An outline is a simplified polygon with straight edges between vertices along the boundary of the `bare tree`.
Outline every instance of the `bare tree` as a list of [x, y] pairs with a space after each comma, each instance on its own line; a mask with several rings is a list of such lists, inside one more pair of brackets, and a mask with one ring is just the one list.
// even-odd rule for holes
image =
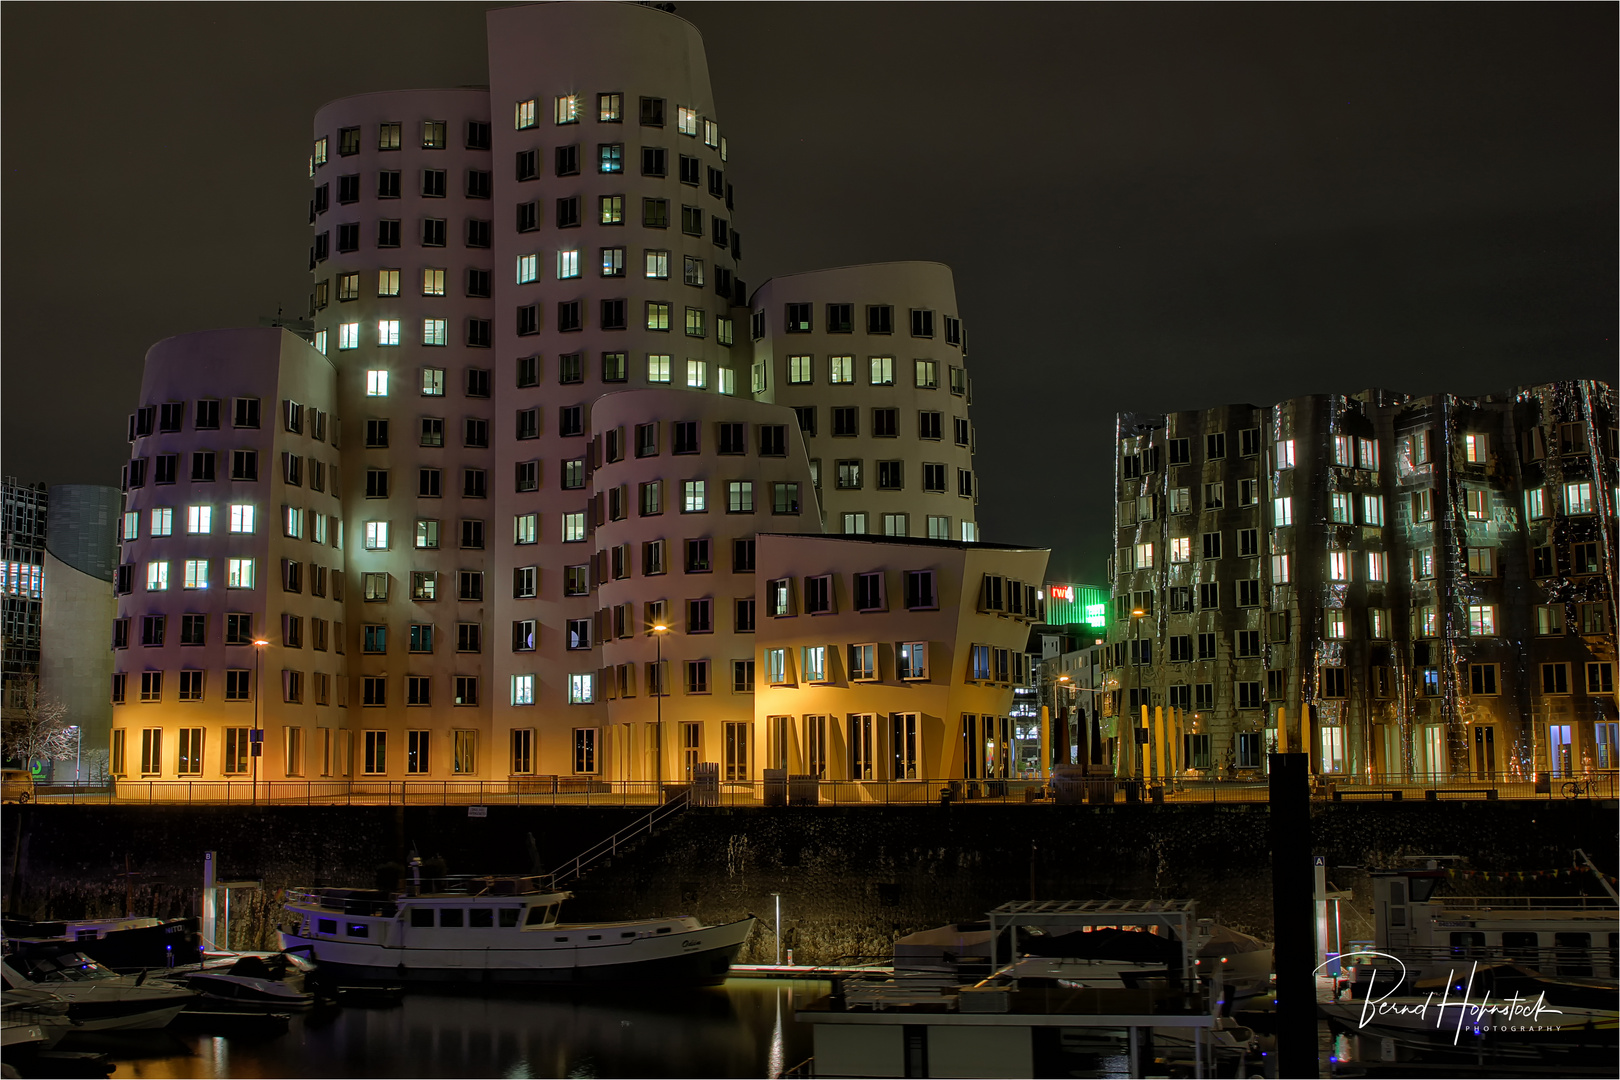
[[37, 677], [28, 677], [16, 688], [0, 722], [0, 736], [3, 740], [3, 754], [6, 759], [19, 761], [28, 769], [36, 762], [73, 758], [78, 732], [66, 723], [69, 708], [60, 701], [40, 694]]

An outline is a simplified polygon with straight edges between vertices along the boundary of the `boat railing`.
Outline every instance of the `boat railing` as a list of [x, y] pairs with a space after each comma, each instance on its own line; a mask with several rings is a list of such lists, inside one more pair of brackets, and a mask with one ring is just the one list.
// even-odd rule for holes
[[1429, 901], [1428, 907], [1442, 911], [1463, 910], [1478, 912], [1497, 910], [1520, 912], [1528, 910], [1545, 910], [1562, 914], [1574, 911], [1588, 911], [1599, 914], [1606, 913], [1612, 916], [1620, 914], [1620, 908], [1608, 897], [1590, 896], [1582, 897], [1560, 896], [1447, 896]]
[[[1620, 974], [1620, 962], [1609, 947], [1606, 934], [1604, 940], [1587, 946], [1554, 945], [1550, 946], [1459, 945], [1449, 946], [1411, 946], [1394, 949], [1393, 953], [1409, 971], [1419, 966], [1429, 975], [1437, 968], [1448, 967], [1461, 979], [1466, 979], [1475, 965], [1513, 964], [1549, 976], [1612, 978]], [[1381, 956], [1346, 956], [1345, 964], [1388, 972], [1394, 967]]]

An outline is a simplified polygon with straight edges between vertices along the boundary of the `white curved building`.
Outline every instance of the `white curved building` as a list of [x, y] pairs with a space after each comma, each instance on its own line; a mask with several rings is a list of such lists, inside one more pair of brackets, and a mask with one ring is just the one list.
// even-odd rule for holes
[[[892, 263], [776, 278], [748, 302], [727, 159], [700, 35], [688, 22], [646, 5], [581, 3], [505, 8], [488, 13], [490, 88], [369, 93], [334, 101], [318, 111], [310, 164], [314, 345], [336, 371], [331, 494], [340, 495], [346, 596], [333, 639], [352, 666], [340, 717], [355, 747], [342, 775], [372, 779], [482, 780], [561, 775], [653, 782], [686, 777], [693, 761], [726, 761], [729, 775], [745, 779], [784, 744], [756, 736], [758, 635], [739, 621], [763, 588], [747, 563], [759, 533], [853, 533], [969, 542], [978, 538], [961, 328], [949, 269], [934, 263]], [[842, 304], [860, 323], [845, 332], [822, 317]], [[817, 378], [799, 380], [789, 360], [811, 354]], [[829, 379], [826, 357], [845, 356], [850, 378]], [[803, 329], [783, 321], [806, 304], [817, 314]]]
[[968, 414], [972, 388], [965, 367], [965, 342], [950, 268], [935, 262], [895, 262], [823, 270], [770, 279], [754, 294], [751, 328], [755, 352], [752, 382], [755, 397], [794, 408], [806, 439], [822, 497], [827, 532], [976, 541], [978, 489], [971, 462], [975, 436]]

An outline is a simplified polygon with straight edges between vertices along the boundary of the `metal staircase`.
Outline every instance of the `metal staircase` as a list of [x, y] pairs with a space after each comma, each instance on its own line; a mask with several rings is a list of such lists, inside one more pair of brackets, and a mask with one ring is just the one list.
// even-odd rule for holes
[[651, 833], [659, 823], [686, 809], [690, 803], [689, 788], [670, 795], [668, 801], [656, 807], [648, 814], [591, 847], [551, 872], [549, 876], [551, 887], [560, 888], [567, 882], [579, 877], [587, 867], [604, 858], [616, 855], [622, 846], [638, 836]]

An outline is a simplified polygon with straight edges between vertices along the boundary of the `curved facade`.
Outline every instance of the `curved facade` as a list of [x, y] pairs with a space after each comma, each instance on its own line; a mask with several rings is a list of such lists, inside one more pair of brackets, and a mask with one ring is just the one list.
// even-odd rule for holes
[[338, 472], [336, 373], [331, 363], [294, 335], [278, 328], [199, 332], [163, 340], [146, 354], [139, 410], [131, 417], [132, 457], [126, 470], [121, 559], [115, 578], [112, 771], [116, 775], [207, 779], [246, 778], [252, 763], [247, 732], [257, 725], [267, 731], [259, 779], [341, 774], [342, 738], [325, 734], [344, 726], [344, 534], [333, 474]]
[[46, 545], [41, 631], [40, 692], [68, 707], [67, 722], [81, 728], [80, 779], [104, 775], [111, 717], [107, 688], [113, 668], [113, 653], [108, 649], [107, 630], [118, 612], [113, 587], [117, 566], [121, 496], [117, 488], [95, 485], [57, 485], [49, 488], [50, 524]]
[[932, 262], [896, 262], [831, 269], [770, 279], [754, 294], [751, 328], [755, 353], [752, 384], [756, 398], [795, 408], [811, 452], [829, 532], [978, 540], [976, 509], [979, 491], [971, 462], [975, 437], [968, 412], [972, 392], [965, 366], [965, 344], [950, 268]]

